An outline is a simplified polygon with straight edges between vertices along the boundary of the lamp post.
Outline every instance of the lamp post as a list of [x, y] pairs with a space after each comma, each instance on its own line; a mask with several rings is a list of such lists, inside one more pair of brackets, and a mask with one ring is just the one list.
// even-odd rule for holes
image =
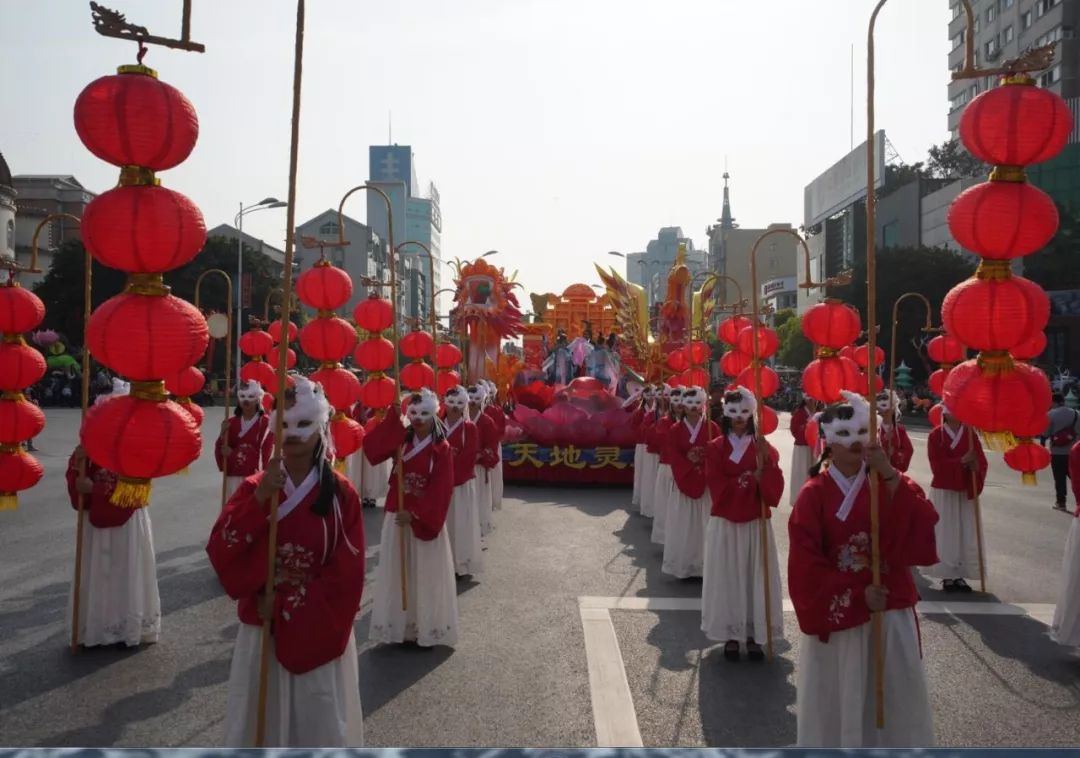
[[[279, 200], [274, 197], [268, 197], [259, 202], [245, 207], [241, 201], [239, 205], [239, 210], [234, 219], [234, 226], [237, 230], [237, 253], [238, 257], [237, 270], [237, 289], [235, 326], [233, 330], [237, 339], [236, 349], [236, 368], [239, 373], [242, 362], [242, 358], [239, 343], [239, 337], [243, 329], [242, 313], [243, 307], [242, 289], [243, 285], [243, 264], [242, 260], [243, 240], [243, 217], [252, 212], [274, 208], [286, 207], [287, 203]], [[240, 381], [238, 372], [236, 382]]]
[[436, 293], [434, 287], [434, 259], [430, 249], [426, 244], [416, 241], [406, 241], [399, 244], [395, 249], [395, 253], [400, 253], [402, 248], [408, 245], [414, 245], [420, 248], [426, 254], [428, 261], [429, 277], [429, 281], [428, 285], [432, 292], [429, 304], [429, 320], [433, 342], [432, 353], [432, 367], [436, 365], [437, 334]]

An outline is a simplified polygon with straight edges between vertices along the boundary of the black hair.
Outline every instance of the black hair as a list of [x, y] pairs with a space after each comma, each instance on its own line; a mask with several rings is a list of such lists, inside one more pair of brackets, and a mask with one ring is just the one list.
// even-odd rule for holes
[[310, 510], [315, 514], [322, 517], [328, 517], [332, 511], [334, 499], [338, 494], [339, 483], [329, 462], [326, 458], [323, 440], [321, 435], [312, 454], [312, 465], [319, 468], [320, 473], [318, 487], [319, 493]]
[[668, 418], [673, 421], [679, 418], [676, 414], [676, 410], [671, 402], [671, 397], [677, 393], [681, 397], [683, 390], [677, 386], [671, 389], [669, 396], [669, 406], [667, 414]]
[[1064, 395], [1060, 392], [1056, 392], [1052, 394], [1052, 402], [1058, 404], [1064, 404], [1065, 400]]
[[[744, 393], [737, 390], [724, 393], [722, 402], [725, 404], [731, 402], [739, 402], [745, 399]], [[726, 437], [731, 431], [732, 423], [730, 418], [725, 413], [721, 419], [720, 425], [722, 434]], [[747, 431], [752, 435], [756, 437], [756, 425], [753, 412], [747, 424]]]
[[[434, 441], [438, 442], [445, 438], [444, 431], [441, 423], [437, 417], [433, 417], [432, 436]], [[405, 438], [406, 444], [411, 443], [415, 438], [415, 432], [411, 425], [406, 430]], [[422, 402], [423, 396], [419, 393], [413, 393], [409, 399], [409, 405], [414, 405]]]
[[821, 471], [825, 463], [831, 460], [832, 451], [830, 446], [826, 445], [817, 461], [816, 461], [808, 468], [808, 476], [812, 478], [817, 476]]
[[[261, 403], [257, 403], [255, 416], [257, 417], [265, 412]], [[237, 416], [242, 416], [242, 409], [238, 403], [232, 415]]]

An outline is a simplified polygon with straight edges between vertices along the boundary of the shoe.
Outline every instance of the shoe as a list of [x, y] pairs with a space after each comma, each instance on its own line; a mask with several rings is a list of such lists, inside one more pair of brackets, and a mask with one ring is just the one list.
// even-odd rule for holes
[[959, 592], [968, 593], [973, 592], [973, 588], [968, 585], [965, 580], [961, 578], [954, 581], [954, 590]]
[[1062, 503], [1056, 503], [1053, 507], [1058, 510], [1065, 511], [1067, 512], [1066, 504]]
[[729, 661], [740, 661], [740, 646], [738, 642], [730, 639], [725, 645], [723, 649], [723, 656]]
[[747, 649], [748, 659], [752, 661], [763, 661], [765, 658], [765, 654], [761, 645], [753, 641], [747, 640]]
[[941, 590], [945, 592], [954, 592], [958, 589], [955, 583], [956, 580], [944, 579], [942, 582]]

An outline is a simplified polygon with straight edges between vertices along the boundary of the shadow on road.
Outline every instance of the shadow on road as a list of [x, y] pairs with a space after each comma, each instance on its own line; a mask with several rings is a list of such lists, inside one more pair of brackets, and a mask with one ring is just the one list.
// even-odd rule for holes
[[759, 747], [765, 745], [792, 745], [796, 742], [795, 689], [790, 680], [795, 666], [790, 659], [777, 655], [772, 662], [753, 663], [748, 661], [730, 662], [724, 659], [721, 647], [713, 647], [701, 658], [699, 670], [699, 700], [704, 740], [707, 745], [720, 745], [736, 747]]
[[[454, 652], [452, 648], [441, 646], [430, 648], [384, 644], [377, 644], [363, 650], [359, 656], [361, 702], [365, 716], [374, 713], [449, 659]], [[363, 639], [357, 632], [358, 639]]]

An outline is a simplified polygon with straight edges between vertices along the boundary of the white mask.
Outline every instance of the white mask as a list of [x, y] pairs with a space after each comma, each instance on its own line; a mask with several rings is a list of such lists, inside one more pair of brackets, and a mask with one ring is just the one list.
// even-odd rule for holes
[[738, 388], [724, 394], [723, 409], [724, 416], [732, 421], [741, 420], [747, 423], [751, 422], [757, 407], [756, 397], [745, 388]]
[[[291, 407], [287, 407], [283, 414], [283, 425], [284, 435], [306, 441], [316, 434], [323, 435], [324, 441], [328, 440], [327, 430], [331, 413], [330, 405], [321, 386], [305, 377], [298, 375], [294, 378], [295, 386], [286, 392], [295, 396], [295, 401]], [[271, 429], [276, 422], [276, 417], [271, 415]]]
[[[846, 390], [841, 393], [845, 400], [845, 404], [853, 410], [850, 418], [843, 418], [836, 416], [832, 421], [820, 423], [821, 430], [824, 434], [826, 441], [829, 445], [838, 445], [849, 448], [858, 443], [866, 447], [870, 442], [869, 426], [870, 416], [870, 405], [861, 395]], [[833, 410], [833, 414], [844, 410], [843, 406]]]
[[438, 409], [438, 398], [430, 389], [424, 388], [418, 393], [414, 393], [407, 407], [406, 415], [411, 423], [420, 422], [426, 424], [434, 419]]
[[468, 395], [464, 388], [460, 386], [455, 386], [446, 392], [444, 399], [444, 405], [448, 408], [452, 408], [460, 410], [464, 410], [468, 405]]
[[487, 394], [483, 384], [478, 384], [468, 388], [468, 395], [470, 404], [474, 404], [478, 406], [483, 406]]
[[673, 409], [681, 408], [682, 404], [682, 389], [672, 389], [670, 395], [670, 404]]
[[239, 402], [249, 402], [258, 403], [263, 399], [264, 392], [260, 384], [254, 381], [247, 381], [241, 384], [238, 384], [236, 390], [237, 398]]
[[689, 412], [700, 412], [704, 407], [706, 399], [706, 394], [703, 388], [697, 387], [693, 387], [684, 391], [681, 397], [681, 404], [683, 408]]

